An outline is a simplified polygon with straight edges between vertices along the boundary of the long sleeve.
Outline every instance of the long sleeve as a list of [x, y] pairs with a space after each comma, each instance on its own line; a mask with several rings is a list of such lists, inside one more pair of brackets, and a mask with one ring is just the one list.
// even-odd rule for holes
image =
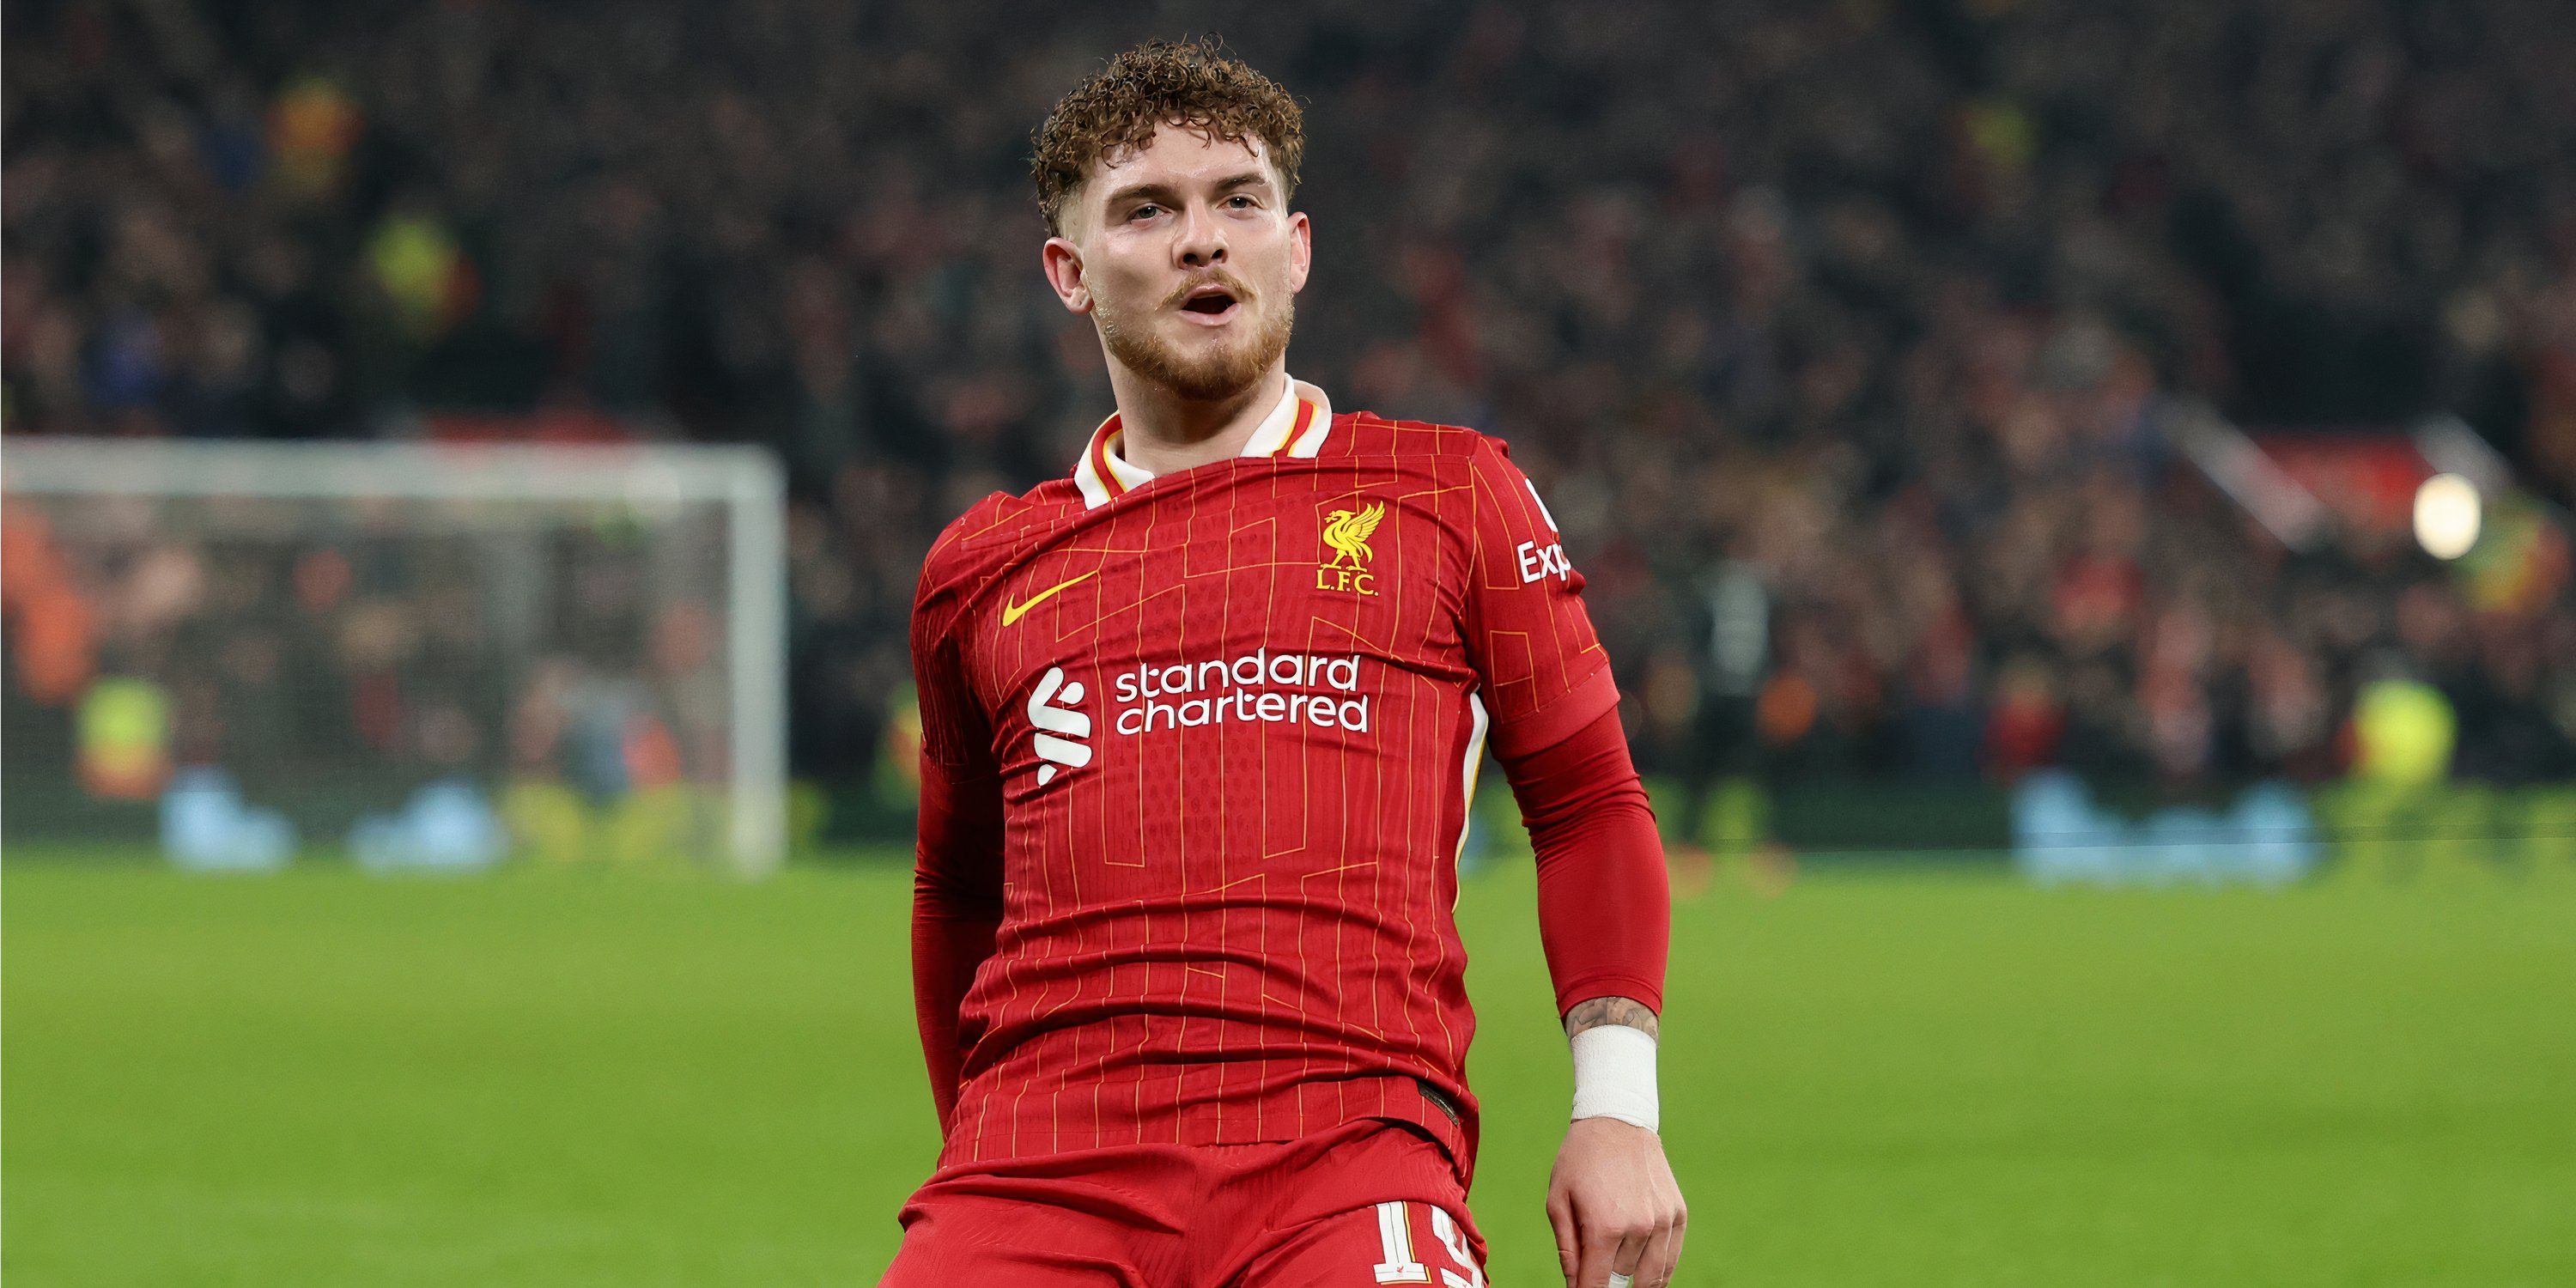
[[993, 954], [1002, 912], [1000, 881], [1002, 815], [998, 776], [940, 764], [925, 753], [922, 763], [922, 795], [917, 844], [911, 940], [916, 1016], [934, 1102], [944, 1133], [956, 1101], [964, 1051], [961, 1035], [961, 1009], [978, 967]]
[[1615, 708], [1567, 737], [1543, 748], [1502, 756], [1502, 763], [1536, 850], [1540, 932], [1560, 1015], [1581, 1001], [1604, 996], [1627, 996], [1660, 1013], [1670, 940], [1669, 876], [1654, 816], [1631, 761]]
[[911, 622], [911, 647], [922, 726], [921, 783], [911, 936], [916, 1014], [931, 1090], [944, 1135], [949, 1126], [972, 1033], [964, 1031], [963, 1006], [979, 967], [993, 954], [1003, 911], [1003, 798], [989, 721], [971, 686], [939, 578], [926, 568]]
[[1537, 853], [1541, 934], [1561, 1012], [1594, 996], [1628, 996], [1659, 1010], [1669, 942], [1670, 901], [1667, 872], [1654, 818], [1628, 754], [1617, 713], [1618, 693], [1581, 596], [1585, 581], [1564, 553], [1552, 515], [1500, 440], [1486, 439], [1471, 462], [1477, 503], [1466, 634], [1493, 720], [1492, 745], [1515, 792]]

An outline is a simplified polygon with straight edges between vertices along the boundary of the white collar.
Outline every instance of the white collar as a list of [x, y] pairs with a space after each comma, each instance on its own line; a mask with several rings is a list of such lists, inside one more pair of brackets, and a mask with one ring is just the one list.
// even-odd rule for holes
[[[1317, 386], [1290, 378], [1281, 398], [1250, 435], [1240, 456], [1315, 458], [1328, 436], [1332, 414], [1330, 401]], [[1096, 428], [1073, 472], [1088, 508], [1094, 508], [1152, 479], [1154, 474], [1122, 458], [1116, 450], [1121, 431], [1120, 417], [1113, 413]]]

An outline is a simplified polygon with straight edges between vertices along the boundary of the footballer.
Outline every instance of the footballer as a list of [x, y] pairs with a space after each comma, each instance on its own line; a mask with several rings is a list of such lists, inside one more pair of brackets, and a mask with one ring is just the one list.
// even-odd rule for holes
[[1036, 133], [1032, 169], [1048, 232], [1041, 267], [1061, 303], [1096, 327], [1116, 401], [1067, 474], [1019, 496], [989, 495], [948, 527], [927, 556], [910, 625], [924, 735], [912, 946], [918, 1021], [944, 1141], [935, 1170], [900, 1211], [904, 1239], [884, 1284], [1195, 1288], [1413, 1284], [1482, 1288], [1485, 1242], [1467, 1209], [1480, 1110], [1463, 1070], [1474, 1028], [1452, 908], [1474, 777], [1488, 745], [1506, 772], [1537, 851], [1540, 932], [1575, 1071], [1574, 1107], [1546, 1200], [1567, 1281], [1579, 1288], [1666, 1284], [1682, 1251], [1685, 1207], [1660, 1144], [1654, 1055], [1670, 924], [1664, 857], [1616, 715], [1618, 694], [1547, 507], [1495, 437], [1348, 409], [1286, 370], [1295, 302], [1312, 266], [1310, 220], [1292, 206], [1304, 144], [1299, 106], [1281, 87], [1211, 43], [1153, 43], [1124, 52], [1065, 97]]

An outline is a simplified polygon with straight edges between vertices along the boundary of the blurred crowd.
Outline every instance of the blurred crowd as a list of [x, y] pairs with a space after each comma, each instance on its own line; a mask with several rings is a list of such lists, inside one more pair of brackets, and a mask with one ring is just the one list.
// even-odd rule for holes
[[1212, 30], [1308, 101], [1306, 190], [1319, 252], [1290, 364], [1343, 405], [1502, 434], [1551, 500], [1621, 678], [1642, 764], [1670, 774], [2014, 776], [2041, 764], [2187, 784], [2344, 773], [2355, 693], [2382, 675], [2435, 685], [2457, 714], [2457, 773], [2506, 782], [2576, 776], [2576, 622], [2562, 549], [2539, 548], [2505, 591], [2482, 593], [2397, 535], [2360, 533], [2293, 554], [2176, 456], [2170, 426], [2205, 405], [2249, 426], [2393, 426], [2438, 409], [2466, 416], [2544, 497], [2576, 497], [2576, 22], [2523, 0], [1843, 3], [1163, 5], [849, 4], [834, 0], [590, 4], [14, 2], [7, 8], [0, 351], [9, 433], [294, 437], [420, 433], [426, 412], [533, 411], [568, 434], [611, 421], [645, 437], [770, 443], [790, 464], [795, 766], [829, 779], [870, 765], [908, 677], [904, 626], [919, 558], [944, 521], [990, 489], [1018, 490], [1064, 469], [1111, 402], [1094, 336], [1043, 288], [1026, 138], [1060, 93], [1128, 42]]
[[676, 783], [724, 781], [728, 712], [721, 635], [723, 513], [710, 506], [681, 509], [648, 530], [617, 522], [596, 506], [512, 507], [509, 525], [461, 531], [453, 505], [364, 499], [175, 502], [32, 494], [13, 498], [0, 528], [0, 601], [10, 618], [3, 693], [11, 784], [30, 786], [20, 812], [59, 825], [87, 800], [154, 801], [184, 768], [212, 766], [265, 800], [294, 802], [297, 823], [346, 823], [413, 788], [445, 779], [558, 782], [597, 802]]

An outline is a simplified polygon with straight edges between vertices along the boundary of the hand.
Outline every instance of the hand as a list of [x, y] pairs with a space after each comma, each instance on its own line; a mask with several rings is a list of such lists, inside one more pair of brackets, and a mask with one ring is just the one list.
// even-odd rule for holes
[[1568, 1288], [1608, 1288], [1613, 1272], [1631, 1278], [1636, 1288], [1665, 1288], [1675, 1273], [1683, 1242], [1686, 1208], [1657, 1134], [1615, 1118], [1588, 1118], [1572, 1123], [1552, 1169], [1547, 1206]]

